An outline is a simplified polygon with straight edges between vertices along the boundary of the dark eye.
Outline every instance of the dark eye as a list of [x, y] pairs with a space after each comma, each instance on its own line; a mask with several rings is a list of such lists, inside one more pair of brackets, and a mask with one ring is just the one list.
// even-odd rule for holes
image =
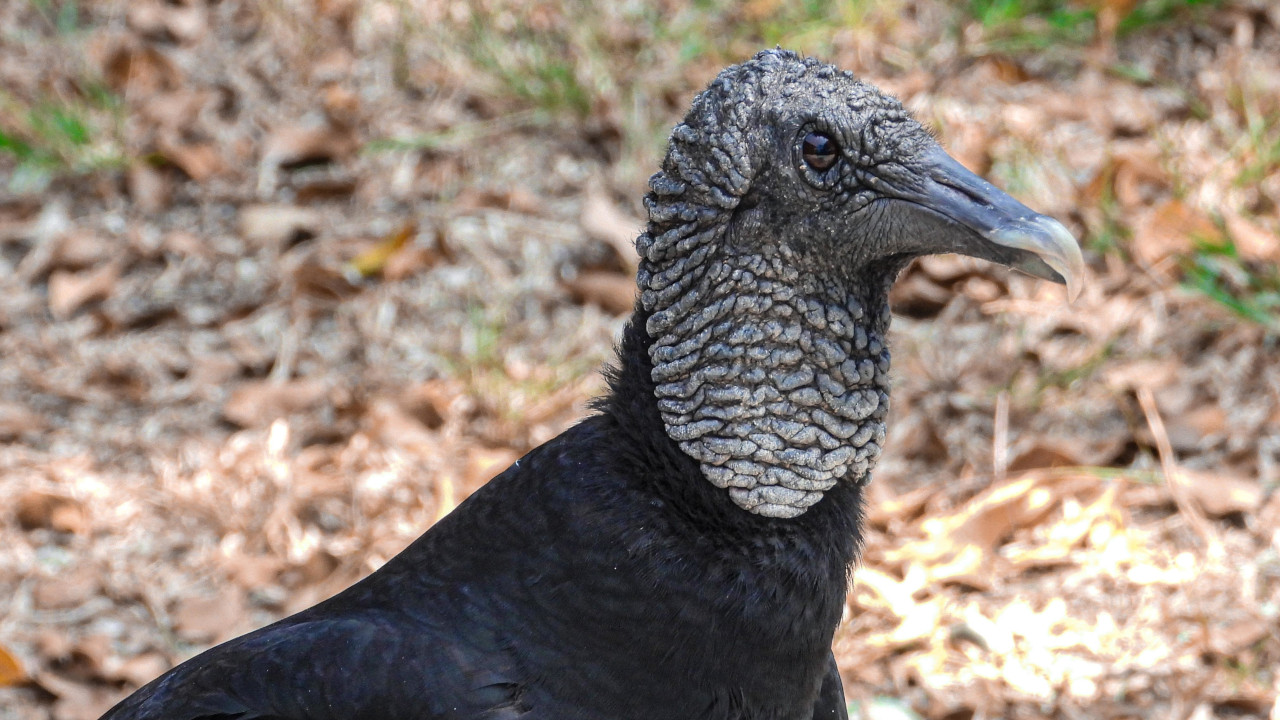
[[810, 132], [804, 137], [802, 145], [802, 156], [806, 164], [817, 171], [824, 171], [832, 167], [838, 158], [839, 148], [836, 142], [824, 133]]

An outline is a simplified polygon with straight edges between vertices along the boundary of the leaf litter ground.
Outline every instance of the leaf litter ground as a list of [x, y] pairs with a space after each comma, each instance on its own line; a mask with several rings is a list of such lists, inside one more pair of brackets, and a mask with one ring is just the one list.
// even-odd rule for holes
[[[93, 718], [127, 692], [202, 648], [314, 603], [375, 569], [495, 473], [582, 416], [632, 299], [633, 238], [645, 171], [655, 166], [662, 131], [717, 68], [769, 42], [743, 36], [689, 59], [644, 62], [643, 49], [671, 38], [609, 14], [574, 20], [562, 3], [146, 2], [12, 3], [0, 7], [0, 133], [9, 141], [0, 161], [0, 439], [0, 718]], [[888, 451], [870, 488], [867, 546], [835, 644], [850, 697], [864, 718], [1280, 718], [1280, 339], [1269, 295], [1280, 255], [1280, 13], [1267, 2], [1221, 2], [1130, 33], [1026, 54], [1002, 51], [993, 29], [943, 3], [900, 1], [790, 39], [899, 94], [966, 164], [1073, 227], [1089, 246], [1090, 279], [1082, 300], [1066, 306], [1061, 290], [960, 258], [928, 258], [907, 271], [894, 292], [895, 394]], [[616, 74], [634, 73], [649, 94], [638, 111], [605, 91], [575, 111], [515, 87], [496, 54], [433, 44], [439, 28], [475, 27], [473, 13], [494, 26], [616, 38]], [[758, 1], [728, 19], [767, 24], [782, 5]], [[1097, 1], [1099, 28], [1131, 9], [1135, 3]]]

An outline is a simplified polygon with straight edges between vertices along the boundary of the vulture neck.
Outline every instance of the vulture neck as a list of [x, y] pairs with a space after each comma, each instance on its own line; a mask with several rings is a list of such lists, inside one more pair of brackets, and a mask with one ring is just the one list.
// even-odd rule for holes
[[[871, 285], [829, 281], [797, 269], [800, 263], [785, 247], [762, 242], [750, 253], [726, 248], [724, 232], [675, 229], [656, 236], [652, 230], [641, 237], [640, 306], [635, 323], [641, 321], [654, 401], [666, 435], [697, 465], [704, 479], [726, 494], [740, 510], [768, 518], [795, 518], [805, 513], [839, 485], [859, 486], [867, 482], [884, 441], [888, 398], [889, 356], [884, 341], [888, 323], [887, 290], [894, 274]], [[664, 239], [684, 237], [683, 253], [673, 254]]]

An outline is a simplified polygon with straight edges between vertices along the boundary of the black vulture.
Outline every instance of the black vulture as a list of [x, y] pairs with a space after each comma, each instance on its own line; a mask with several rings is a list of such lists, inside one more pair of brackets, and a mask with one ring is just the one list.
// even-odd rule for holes
[[519, 459], [378, 571], [330, 600], [193, 657], [136, 692], [106, 714], [108, 720], [248, 718], [312, 719], [789, 720], [847, 717], [841, 683], [830, 648], [861, 539], [862, 494], [883, 443], [889, 397], [888, 292], [897, 274], [916, 256], [960, 252], [1076, 287], [1083, 273], [1079, 247], [1062, 224], [1030, 210], [953, 160], [898, 101], [828, 64], [775, 49], [721, 72], [673, 131], [662, 168], [650, 181], [647, 228], [639, 238], [638, 300], [618, 350], [609, 390], [585, 420]]

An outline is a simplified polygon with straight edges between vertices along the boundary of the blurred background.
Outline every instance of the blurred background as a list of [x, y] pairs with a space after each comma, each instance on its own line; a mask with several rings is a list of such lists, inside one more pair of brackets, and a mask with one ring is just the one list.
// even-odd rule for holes
[[1063, 220], [1082, 240], [1090, 273], [1082, 299], [1067, 306], [1062, 289], [957, 257], [927, 258], [906, 271], [894, 292], [894, 394], [887, 453], [870, 488], [868, 542], [835, 644], [855, 717], [872, 720], [1003, 718], [1280, 718], [1280, 141], [1280, 4], [1267, 0], [930, 0], [589, 2], [569, 0], [4, 0], [0, 19], [0, 719], [91, 720], [119, 697], [205, 647], [311, 604], [375, 569], [501, 468], [580, 418], [632, 303], [640, 200], [673, 123], [717, 70], [777, 44], [831, 61], [898, 95], [960, 160], [1034, 208]]

